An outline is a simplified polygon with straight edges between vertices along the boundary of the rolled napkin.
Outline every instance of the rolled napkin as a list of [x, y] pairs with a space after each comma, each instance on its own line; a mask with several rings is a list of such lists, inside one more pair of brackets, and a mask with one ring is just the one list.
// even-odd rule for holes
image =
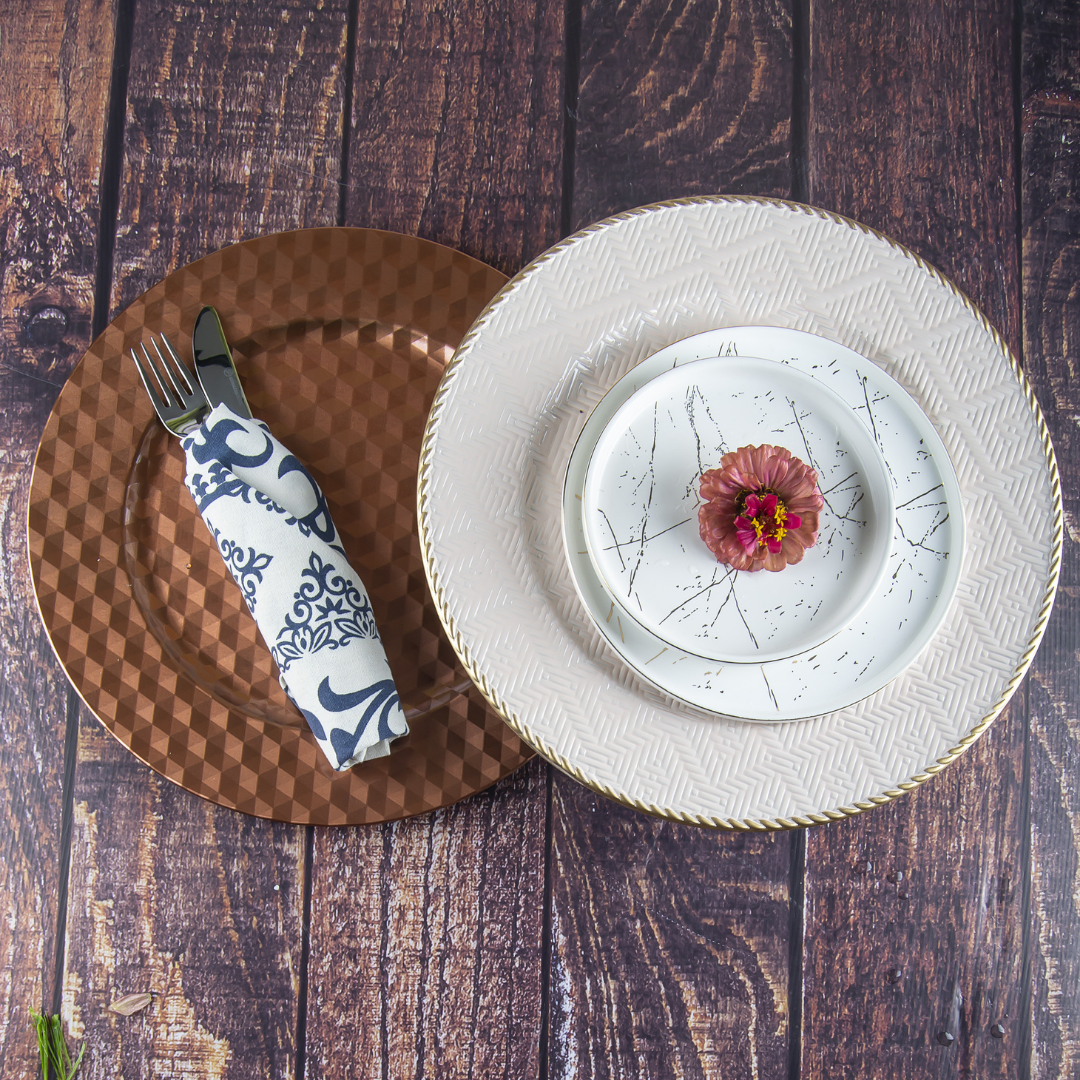
[[187, 459], [186, 483], [278, 666], [281, 684], [305, 717], [322, 750], [338, 771], [389, 753], [391, 741], [409, 732], [365, 587], [347, 560], [321, 489], [299, 460], [271, 435], [265, 424], [238, 416], [225, 405], [217, 405], [197, 430], [181, 440]]

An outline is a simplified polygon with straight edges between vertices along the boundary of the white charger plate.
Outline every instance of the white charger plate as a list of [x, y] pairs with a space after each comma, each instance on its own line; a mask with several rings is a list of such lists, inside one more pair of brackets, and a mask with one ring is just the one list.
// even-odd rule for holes
[[[791, 657], [815, 648], [851, 623], [875, 593], [887, 569], [893, 534], [893, 485], [879, 447], [850, 406], [821, 381], [779, 360], [717, 354], [679, 364], [679, 345], [664, 350], [666, 367], [626, 397], [627, 376], [610, 392], [592, 416], [574, 450], [568, 474], [586, 451], [585, 491], [578, 490], [586, 547], [597, 574], [617, 605], [664, 644], [704, 659], [729, 663], [758, 663]], [[819, 538], [798, 563], [778, 572], [739, 572], [719, 562], [699, 536], [700, 479], [704, 470], [718, 468], [724, 454], [741, 446], [764, 443], [786, 447], [815, 469], [825, 502], [819, 514]], [[597, 410], [605, 416], [598, 438], [584, 439], [594, 432]], [[613, 415], [604, 406], [616, 396], [622, 399]], [[683, 342], [682, 355], [698, 346]], [[851, 703], [842, 697], [830, 709]]]
[[[959, 582], [963, 553], [964, 519], [961, 493], [948, 454], [928, 418], [902, 387], [869, 360], [824, 338], [793, 330], [770, 327], [732, 327], [697, 335], [664, 348], [632, 369], [608, 391], [590, 415], [571, 454], [563, 495], [564, 544], [569, 568], [589, 614], [610, 645], [629, 666], [666, 693], [704, 709], [754, 721], [799, 720], [848, 707], [875, 692], [902, 672], [928, 644], [945, 616]], [[582, 494], [592, 449], [626, 400], [672, 369], [711, 356], [761, 355], [786, 364], [834, 391], [881, 451], [895, 489], [892, 537], [886, 573], [862, 613], [826, 642], [802, 655], [758, 665], [718, 664], [672, 647], [626, 614], [598, 577], [585, 545]]]
[[[530, 264], [497, 295], [459, 346], [434, 401], [421, 451], [418, 514], [425, 568], [440, 617], [472, 678], [512, 727], [557, 766], [605, 795], [670, 819], [733, 828], [796, 827], [867, 810], [925, 781], [969, 746], [1000, 712], [1023, 677], [1046, 627], [1061, 561], [1061, 493], [1048, 433], [1030, 388], [993, 328], [961, 292], [912, 253], [862, 225], [813, 208], [771, 200], [719, 196], [654, 204], [599, 222], [555, 246]], [[888, 372], [911, 394], [944, 441], [960, 484], [968, 532], [956, 597], [932, 642], [898, 678], [855, 706], [796, 724], [758, 724], [713, 717], [656, 693], [613, 653], [587, 614], [571, 579], [561, 539], [561, 495], [570, 452], [591, 409], [630, 367], [672, 342], [713, 328], [749, 324], [802, 329], [851, 348]]]

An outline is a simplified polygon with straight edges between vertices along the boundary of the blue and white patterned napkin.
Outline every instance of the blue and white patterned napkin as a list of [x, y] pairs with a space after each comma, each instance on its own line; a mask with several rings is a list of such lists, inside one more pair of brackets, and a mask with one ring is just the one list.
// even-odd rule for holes
[[364, 585], [348, 562], [322, 492], [303, 464], [272, 436], [264, 423], [239, 417], [224, 405], [218, 405], [195, 432], [181, 440], [187, 459], [187, 485], [277, 664], [282, 685], [302, 712], [321, 747], [337, 771], [389, 753], [392, 740], [409, 732]]

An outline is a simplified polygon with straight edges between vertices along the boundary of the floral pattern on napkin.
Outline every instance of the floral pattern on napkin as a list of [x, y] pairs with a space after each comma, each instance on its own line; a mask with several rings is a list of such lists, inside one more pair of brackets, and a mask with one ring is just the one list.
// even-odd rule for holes
[[338, 771], [389, 753], [391, 741], [409, 732], [364, 585], [349, 564], [321, 489], [301, 462], [271, 435], [265, 424], [241, 417], [219, 404], [196, 431], [181, 441], [187, 458], [187, 485], [279, 668], [281, 683], [306, 719], [321, 748]]

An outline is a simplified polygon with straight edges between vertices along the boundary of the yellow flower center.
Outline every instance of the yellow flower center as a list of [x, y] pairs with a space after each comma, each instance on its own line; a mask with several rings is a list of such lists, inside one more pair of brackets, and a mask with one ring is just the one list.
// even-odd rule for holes
[[[756, 537], [757, 547], [764, 548], [770, 539], [782, 542], [789, 530], [787, 526], [788, 512], [783, 502], [777, 497], [775, 508], [771, 515], [766, 514], [762, 509], [751, 519]], [[765, 496], [776, 493], [766, 490], [756, 494], [763, 500]], [[743, 500], [743, 512], [745, 515], [745, 494]]]
[[786, 527], [787, 515], [786, 508], [782, 502], [778, 500], [773, 519], [773, 532], [776, 539], [782, 541], [788, 530]]

